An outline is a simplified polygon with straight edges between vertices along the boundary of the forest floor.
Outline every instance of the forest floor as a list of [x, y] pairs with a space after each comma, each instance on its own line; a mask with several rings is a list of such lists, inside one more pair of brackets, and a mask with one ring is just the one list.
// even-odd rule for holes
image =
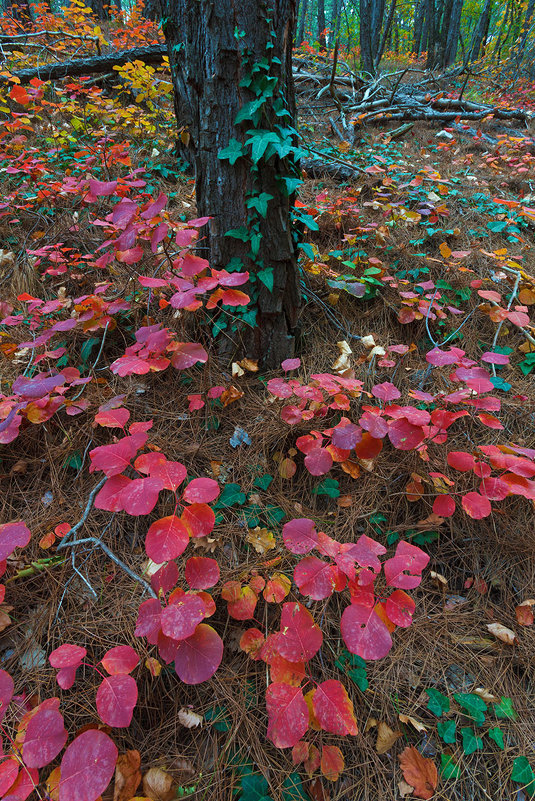
[[[8, 558], [5, 602], [0, 608], [2, 665], [14, 675], [17, 691], [39, 699], [58, 693], [47, 655], [63, 641], [86, 647], [95, 657], [117, 644], [130, 644], [140, 654], [139, 701], [130, 727], [113, 732], [121, 750], [139, 750], [143, 775], [153, 767], [172, 777], [171, 795], [156, 794], [147, 783], [137, 796], [215, 800], [295, 799], [373, 801], [411, 797], [396, 757], [409, 744], [436, 763], [441, 774], [434, 798], [450, 801], [531, 797], [529, 768], [511, 781], [514, 760], [534, 757], [535, 727], [533, 704], [535, 544], [533, 472], [519, 478], [519, 491], [493, 501], [492, 515], [465, 512], [443, 517], [433, 511], [434, 497], [458, 479], [464, 493], [488, 474], [461, 477], [447, 465], [447, 450], [432, 446], [428, 453], [386, 447], [316, 478], [306, 470], [295, 441], [320, 423], [288, 423], [279, 415], [283, 402], [266, 391], [266, 379], [247, 364], [196, 366], [193, 380], [178, 371], [119, 377], [107, 369], [133, 340], [134, 323], [142, 322], [147, 308], [140, 305], [116, 327], [99, 325], [94, 301], [85, 331], [54, 338], [57, 367], [73, 366], [92, 380], [85, 389], [79, 413], [31, 417], [0, 451], [1, 522], [23, 518], [33, 534], [29, 548]], [[304, 303], [298, 326], [299, 379], [306, 385], [313, 375], [329, 373], [361, 380], [364, 396], [350, 407], [352, 419], [361, 402], [374, 404], [372, 389], [388, 381], [406, 400], [427, 409], [425, 395], [459, 388], [448, 369], [432, 367], [425, 355], [436, 346], [459, 347], [479, 365], [482, 354], [500, 354], [496, 362], [482, 360], [493, 390], [448, 430], [448, 450], [473, 454], [482, 446], [500, 446], [503, 454], [523, 453], [527, 462], [535, 459], [535, 319], [535, 146], [530, 132], [487, 119], [475, 130], [418, 123], [398, 138], [392, 122], [361, 129], [354, 148], [333, 138], [325, 115], [318, 109], [301, 117], [302, 136], [324, 155], [358, 166], [362, 178], [349, 184], [304, 176], [298, 203], [313, 219], [300, 256]], [[359, 735], [335, 740], [345, 755], [345, 770], [336, 782], [309, 775], [266, 740], [266, 666], [245, 654], [238, 643], [249, 622], [230, 619], [220, 607], [213, 620], [225, 643], [225, 660], [210, 683], [186, 687], [167, 665], [153, 676], [154, 648], [133, 633], [144, 588], [91, 544], [64, 558], [53, 528], [79, 520], [96, 479], [88, 470], [88, 450], [111, 440], [110, 430], [95, 425], [93, 410], [122, 393], [133, 420], [153, 420], [150, 443], [187, 467], [189, 475], [215, 478], [223, 491], [213, 534], [194, 540], [195, 555], [216, 557], [223, 581], [239, 580], [278, 558], [277, 570], [291, 574], [293, 561], [281, 546], [281, 527], [291, 517], [311, 517], [329, 534], [346, 543], [365, 533], [391, 550], [401, 538], [421, 547], [431, 558], [416, 591], [414, 624], [396, 632], [391, 653], [377, 661], [352, 661], [340, 638], [340, 601], [313, 603], [328, 645], [315, 666], [317, 680], [343, 679], [354, 702]], [[138, 68], [122, 75], [145, 95], [134, 105], [129, 95], [74, 79], [47, 86], [43, 99], [11, 95], [0, 147], [0, 308], [4, 319], [22, 313], [25, 325], [4, 324], [0, 332], [2, 392], [23, 372], [31, 376], [32, 349], [26, 346], [33, 299], [94, 297], [94, 283], [111, 281], [114, 295], [136, 301], [135, 276], [150, 273], [150, 253], [141, 263], [116, 262], [109, 274], [89, 266], [103, 238], [77, 195], [75, 184], [89, 173], [100, 181], [119, 181], [126, 195], [138, 180], [150, 196], [167, 195], [169, 216], [188, 221], [196, 216], [193, 182], [173, 156], [174, 122], [166, 73]], [[146, 518], [93, 509], [84, 526], [85, 536], [100, 537], [136, 574], [151, 579], [145, 551]], [[71, 732], [94, 722], [93, 700], [98, 680], [88, 669], [61, 702]], [[195, 404], [213, 386], [226, 387], [226, 402]], [[499, 99], [526, 106], [526, 88], [519, 83]], [[160, 323], [184, 326], [172, 309], [162, 302]], [[198, 726], [179, 722], [184, 709], [201, 716]], [[432, 704], [433, 690], [449, 700], [447, 710]], [[196, 319], [187, 329], [193, 338], [207, 329]], [[484, 98], [493, 90], [474, 83], [468, 90]], [[100, 218], [110, 211], [101, 197]]]

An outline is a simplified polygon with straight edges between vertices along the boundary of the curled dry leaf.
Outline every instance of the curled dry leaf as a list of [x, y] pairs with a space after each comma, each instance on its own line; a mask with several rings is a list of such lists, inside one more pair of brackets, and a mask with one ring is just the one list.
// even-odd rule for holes
[[479, 687], [473, 690], [474, 694], [478, 695], [480, 697], [487, 703], [500, 703], [500, 698], [496, 696], [492, 693], [488, 689]]
[[143, 793], [152, 801], [170, 801], [174, 798], [173, 777], [161, 768], [150, 768], [143, 778]]
[[419, 732], [423, 732], [427, 731], [426, 726], [421, 722], [411, 716], [403, 714], [399, 714], [399, 719], [402, 723], [411, 725]]
[[437, 572], [433, 571], [430, 571], [430, 577], [440, 585], [447, 587], [448, 583], [447, 579], [441, 574]]
[[142, 779], [140, 768], [141, 759], [140, 754], [137, 750], [131, 750], [119, 755], [116, 765], [115, 772], [115, 780], [113, 801], [128, 801], [133, 797]]
[[499, 623], [491, 623], [486, 626], [489, 632], [496, 637], [496, 638], [509, 645], [514, 645], [517, 639], [515, 633], [510, 629], [503, 625]]
[[398, 790], [401, 797], [404, 798], [412, 794], [414, 788], [410, 785], [404, 780], [401, 780], [398, 784]]
[[400, 730], [394, 731], [386, 723], [381, 721], [378, 725], [377, 738], [375, 747], [378, 754], [383, 754], [389, 751], [393, 745], [402, 734]]
[[438, 773], [435, 763], [430, 758], [424, 758], [414, 746], [407, 746], [399, 756], [400, 765], [402, 770], [405, 781], [413, 787], [413, 793], [417, 798], [426, 799], [432, 799], [438, 782]]
[[256, 552], [262, 555], [275, 547], [276, 541], [273, 533], [266, 528], [257, 527], [248, 531], [246, 538], [248, 543], [253, 546]]
[[193, 711], [188, 709], [183, 708], [179, 710], [177, 716], [179, 721], [184, 727], [189, 728], [193, 728], [202, 725], [203, 720], [203, 716]]

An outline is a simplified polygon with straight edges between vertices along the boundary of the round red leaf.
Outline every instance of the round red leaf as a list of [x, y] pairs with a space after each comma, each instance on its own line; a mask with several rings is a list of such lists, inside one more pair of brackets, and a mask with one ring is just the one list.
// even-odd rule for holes
[[451, 495], [443, 494], [436, 497], [433, 504], [433, 512], [437, 515], [444, 518], [448, 517], [454, 514], [455, 510], [455, 501]]
[[220, 492], [219, 484], [213, 479], [203, 477], [192, 480], [185, 489], [183, 495], [183, 500], [189, 503], [209, 503], [217, 498]]
[[332, 466], [333, 462], [332, 456], [327, 449], [319, 447], [313, 449], [305, 456], [304, 463], [310, 474], [316, 476], [322, 475], [328, 472]]
[[51, 666], [55, 668], [74, 667], [78, 667], [86, 656], [87, 652], [83, 647], [70, 644], [63, 644], [56, 649], [50, 654], [49, 659]]
[[212, 587], [218, 582], [220, 574], [219, 567], [217, 561], [211, 558], [205, 557], [192, 557], [186, 561], [185, 572], [185, 577], [188, 584], [192, 589], [206, 589]]
[[194, 634], [186, 640], [182, 640], [178, 645], [175, 660], [175, 669], [178, 676], [184, 683], [192, 685], [206, 681], [212, 677], [221, 663], [223, 651], [223, 642], [215, 630], [207, 624], [199, 624]]
[[341, 633], [348, 650], [366, 660], [377, 660], [383, 658], [390, 650], [392, 646], [392, 640], [387, 627], [372, 608], [364, 605], [355, 603], [347, 607], [343, 612], [340, 625]]
[[215, 513], [206, 503], [194, 503], [184, 508], [180, 519], [183, 522], [192, 538], [198, 538], [209, 535], [213, 530], [215, 523]]
[[129, 674], [136, 667], [139, 662], [139, 657], [135, 650], [129, 646], [117, 646], [107, 651], [101, 662], [104, 668], [110, 675], [123, 674]]
[[23, 747], [23, 758], [27, 767], [34, 768], [41, 768], [48, 764], [57, 756], [64, 746], [68, 737], [63, 717], [59, 711], [51, 709], [39, 709], [30, 720], [27, 727]]
[[472, 518], [478, 520], [488, 517], [492, 513], [492, 508], [489, 499], [481, 495], [477, 492], [470, 492], [462, 497], [462, 506], [465, 512]]
[[29, 542], [31, 538], [31, 532], [23, 521], [18, 521], [0, 525], [0, 562], [12, 554], [16, 547], [25, 547]]
[[112, 727], [126, 727], [130, 725], [134, 708], [137, 702], [138, 693], [137, 684], [134, 678], [128, 675], [119, 674], [104, 678], [98, 689], [96, 697], [96, 704], [98, 713], [103, 722]]
[[277, 641], [277, 650], [281, 656], [291, 662], [307, 661], [313, 657], [322, 645], [323, 639], [322, 631], [314, 621], [310, 612], [299, 603], [288, 602], [284, 604], [281, 616], [280, 631]]
[[182, 554], [186, 548], [189, 542], [189, 537], [188, 532], [183, 522], [175, 515], [169, 515], [152, 523], [147, 533], [145, 544], [146, 553], [155, 563], [159, 564], [174, 559]]
[[286, 523], [283, 527], [283, 539], [285, 545], [292, 553], [302, 555], [310, 552], [318, 544], [318, 534], [316, 530], [314, 521], [307, 518], [297, 518]]
[[267, 735], [276, 747], [283, 748], [293, 747], [307, 731], [309, 722], [309, 710], [301, 688], [282, 683], [273, 683], [266, 689], [266, 704], [268, 715], [268, 728]]
[[199, 596], [191, 594], [185, 594], [182, 598], [164, 608], [161, 614], [161, 624], [164, 635], [176, 640], [183, 640], [193, 635], [198, 625], [205, 617], [205, 606], [202, 600]]

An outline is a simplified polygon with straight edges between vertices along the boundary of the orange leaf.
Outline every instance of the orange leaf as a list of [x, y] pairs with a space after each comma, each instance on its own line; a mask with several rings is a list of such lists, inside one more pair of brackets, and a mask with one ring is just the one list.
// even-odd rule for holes
[[444, 243], [441, 243], [439, 248], [442, 256], [447, 259], [451, 256], [452, 252], [447, 243], [443, 242]]
[[435, 763], [430, 759], [424, 758], [414, 746], [407, 746], [399, 756], [400, 765], [402, 770], [405, 781], [414, 788], [414, 794], [417, 798], [426, 799], [431, 799], [438, 783], [438, 775]]
[[117, 761], [115, 770], [114, 801], [127, 801], [134, 796], [142, 778], [140, 770], [140, 753], [136, 750], [130, 750], [123, 754], [120, 754]]
[[30, 98], [24, 87], [18, 85], [14, 85], [11, 89], [9, 95], [11, 99], [22, 105], [26, 105], [30, 103]]
[[338, 747], [334, 746], [325, 745], [322, 750], [321, 763], [321, 771], [324, 777], [329, 781], [336, 781], [344, 769], [345, 763], [343, 755], [341, 751]]
[[529, 599], [515, 608], [516, 617], [518, 624], [524, 626], [529, 626], [533, 625], [534, 621], [534, 615], [532, 607], [535, 602], [533, 599]]

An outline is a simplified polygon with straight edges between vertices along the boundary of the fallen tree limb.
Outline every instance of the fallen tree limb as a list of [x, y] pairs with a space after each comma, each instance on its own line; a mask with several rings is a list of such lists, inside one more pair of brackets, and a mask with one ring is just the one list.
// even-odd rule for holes
[[[34, 77], [43, 80], [56, 80], [68, 77], [112, 72], [114, 66], [122, 66], [131, 61], [140, 60], [147, 64], [159, 64], [163, 62], [163, 57], [167, 55], [167, 49], [165, 45], [161, 44], [115, 52], [100, 56], [96, 56], [80, 59], [75, 59], [58, 64], [46, 64], [33, 68], [28, 68], [12, 73], [20, 80], [21, 84], [28, 84]], [[0, 75], [0, 80], [7, 81], [6, 77]]]

